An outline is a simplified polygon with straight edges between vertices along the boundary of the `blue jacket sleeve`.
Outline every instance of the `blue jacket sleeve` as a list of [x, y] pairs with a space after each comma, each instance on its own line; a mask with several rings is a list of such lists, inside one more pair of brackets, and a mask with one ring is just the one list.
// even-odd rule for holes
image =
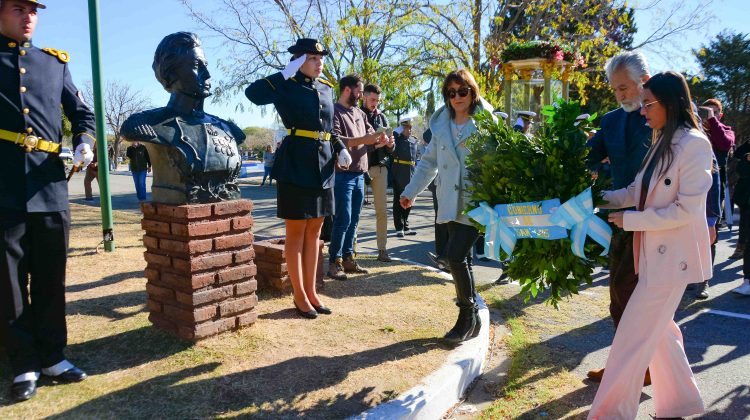
[[67, 65], [64, 66], [63, 87], [61, 98], [61, 103], [65, 114], [71, 122], [71, 130], [73, 134], [73, 148], [77, 147], [80, 142], [80, 136], [85, 135], [95, 139], [96, 131], [95, 115], [93, 111], [83, 100], [80, 92], [74, 84]]
[[721, 187], [717, 161], [714, 156], [712, 159], [712, 169], [712, 184], [707, 196], [706, 213], [707, 219], [709, 223], [709, 226], [714, 226], [722, 214], [720, 200], [720, 191]]

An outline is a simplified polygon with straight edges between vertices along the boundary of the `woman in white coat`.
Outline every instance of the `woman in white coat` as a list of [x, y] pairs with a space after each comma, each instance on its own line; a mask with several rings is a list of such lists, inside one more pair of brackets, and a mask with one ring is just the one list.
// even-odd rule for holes
[[603, 193], [609, 208], [636, 207], [637, 210], [611, 213], [608, 220], [627, 231], [634, 231], [634, 258], [639, 280], [616, 332], [601, 383], [589, 413], [588, 419], [636, 419], [645, 370], [650, 369], [657, 417], [681, 417], [703, 413], [704, 405], [684, 351], [682, 334], [673, 317], [688, 283], [700, 283], [712, 276], [709, 234], [705, 218], [706, 197], [711, 185], [712, 150], [709, 141], [700, 130], [691, 106], [690, 92], [683, 76], [673, 71], [655, 75], [645, 83], [641, 110], [654, 134], [653, 143], [633, 183], [626, 188]]
[[450, 73], [443, 82], [442, 93], [445, 105], [436, 111], [430, 119], [429, 127], [432, 133], [432, 139], [420, 161], [411, 180], [400, 196], [400, 205], [405, 208], [411, 207], [415, 198], [435, 179], [438, 206], [436, 224], [444, 224], [448, 238], [444, 248], [445, 255], [438, 256], [443, 263], [447, 262], [455, 283], [459, 313], [456, 324], [444, 337], [446, 341], [455, 344], [477, 336], [481, 328], [476, 299], [476, 291], [469, 258], [472, 248], [478, 237], [478, 232], [463, 211], [468, 200], [467, 190], [468, 182], [465, 162], [468, 152], [466, 141], [476, 130], [472, 116], [481, 109], [492, 111], [491, 106], [480, 97], [478, 85], [469, 71], [462, 69]]

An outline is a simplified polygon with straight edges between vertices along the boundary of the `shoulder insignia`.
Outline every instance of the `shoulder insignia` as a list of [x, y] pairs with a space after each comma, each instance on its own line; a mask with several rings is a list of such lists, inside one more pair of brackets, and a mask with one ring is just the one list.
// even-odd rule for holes
[[61, 63], [68, 63], [70, 59], [70, 55], [65, 51], [59, 50], [52, 48], [43, 48], [42, 51], [57, 58]]
[[270, 85], [273, 90], [277, 90], [276, 89], [272, 82], [269, 79], [265, 78], [262, 79], [265, 80]]
[[317, 80], [321, 83], [326, 85], [332, 88], [334, 87], [334, 85], [326, 79], [318, 78]]

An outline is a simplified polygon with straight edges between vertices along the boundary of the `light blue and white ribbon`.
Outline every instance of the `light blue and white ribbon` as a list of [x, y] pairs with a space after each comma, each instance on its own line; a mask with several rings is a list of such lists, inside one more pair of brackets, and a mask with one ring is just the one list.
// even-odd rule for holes
[[505, 224], [494, 209], [487, 202], [481, 202], [480, 206], [468, 212], [467, 215], [478, 223], [485, 226], [485, 254], [479, 256], [492, 259], [498, 261], [502, 261], [500, 254], [501, 247], [510, 259], [517, 240], [514, 231]]
[[572, 242], [572, 252], [580, 258], [587, 259], [584, 252], [584, 247], [586, 236], [589, 236], [604, 247], [604, 251], [600, 255], [604, 256], [608, 254], [612, 233], [612, 231], [608, 224], [594, 214], [593, 202], [591, 188], [587, 188], [586, 190], [562, 204], [550, 218], [550, 221], [571, 231], [570, 235]]

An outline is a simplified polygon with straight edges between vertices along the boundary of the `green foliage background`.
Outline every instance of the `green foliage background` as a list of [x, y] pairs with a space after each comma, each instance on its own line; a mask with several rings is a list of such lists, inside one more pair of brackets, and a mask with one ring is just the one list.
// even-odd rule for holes
[[[605, 183], [593, 183], [585, 162], [588, 151], [585, 145], [587, 137], [584, 131], [590, 130], [594, 115], [576, 126], [576, 117], [583, 113], [578, 101], [567, 102], [561, 100], [542, 110], [548, 120], [532, 140], [506, 126], [502, 121], [496, 122], [488, 112], [475, 116], [478, 131], [468, 142], [470, 154], [467, 160], [471, 198], [467, 211], [477, 207], [484, 201], [491, 205], [544, 200], [558, 198], [563, 203], [591, 186], [595, 206], [602, 203], [601, 191], [609, 186]], [[589, 239], [584, 247], [589, 260], [578, 258], [572, 252], [570, 239], [556, 240], [518, 239], [512, 259], [507, 265], [507, 275], [520, 282], [526, 301], [548, 289], [547, 302], [556, 307], [563, 297], [578, 293], [579, 284], [592, 282], [592, 272], [595, 265], [605, 263], [607, 258], [599, 256], [603, 248]]]

